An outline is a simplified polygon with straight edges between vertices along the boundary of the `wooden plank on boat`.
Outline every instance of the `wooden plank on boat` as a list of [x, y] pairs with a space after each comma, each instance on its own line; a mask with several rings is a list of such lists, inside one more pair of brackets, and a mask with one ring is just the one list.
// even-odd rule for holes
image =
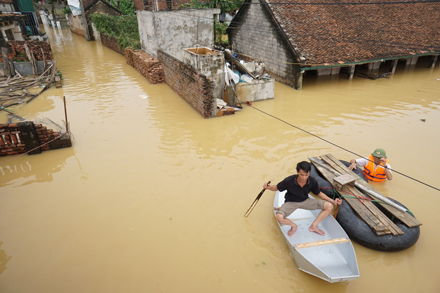
[[[350, 198], [344, 197], [344, 199], [353, 209], [360, 218], [378, 235], [392, 234], [391, 233], [390, 229], [384, 226], [371, 212], [362, 202], [355, 198]], [[334, 174], [317, 164], [314, 164], [318, 170], [329, 182], [333, 182], [333, 178], [336, 177]], [[315, 159], [319, 161], [319, 158], [312, 158]]]
[[349, 242], [350, 240], [346, 238], [337, 238], [335, 239], [331, 239], [319, 241], [303, 243], [296, 245], [296, 247], [297, 249], [313, 247], [326, 245], [344, 243]]
[[[379, 203], [379, 205], [385, 209], [401, 221], [408, 227], [414, 227], [422, 225], [422, 223], [416, 219], [416, 218], [405, 212], [403, 212], [396, 208], [385, 203]], [[328, 157], [335, 165], [339, 166], [341, 171], [336, 170], [342, 174], [346, 173], [356, 177], [357, 178], [357, 174], [350, 170], [336, 158], [332, 154], [327, 154], [326, 157]], [[363, 180], [357, 180], [357, 183], [361, 184], [368, 189], [372, 191], [381, 194], [365, 181]], [[368, 194], [371, 198], [377, 199], [372, 195]]]
[[[377, 206], [372, 203], [370, 197], [366, 196], [355, 187], [348, 186], [341, 192], [348, 191], [347, 194], [355, 196], [363, 200], [363, 205], [368, 208], [373, 215], [386, 227], [388, 228], [393, 235], [400, 235], [404, 234], [402, 230], [385, 215], [379, 210]], [[339, 165], [344, 165], [340, 161], [333, 157], [340, 164], [336, 164], [332, 158], [326, 155], [320, 157], [330, 166], [338, 172], [342, 174], [349, 174]], [[348, 171], [352, 172], [347, 168]]]

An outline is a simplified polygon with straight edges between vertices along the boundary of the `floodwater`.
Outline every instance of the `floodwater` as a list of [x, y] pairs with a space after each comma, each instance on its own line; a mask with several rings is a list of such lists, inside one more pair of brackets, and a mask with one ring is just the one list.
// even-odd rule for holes
[[[272, 211], [274, 193], [267, 190], [247, 220], [243, 216], [267, 180], [277, 182], [295, 171], [296, 163], [309, 157], [330, 153], [343, 160], [350, 160], [354, 155], [247, 106], [236, 115], [205, 120], [165, 84], [152, 85], [124, 61], [124, 57], [104, 47], [98, 42], [88, 42], [67, 30], [48, 30], [54, 54], [64, 78], [62, 89], [52, 88], [29, 104], [12, 107], [13, 112], [28, 119], [50, 119], [61, 125], [64, 118], [62, 97], [66, 96], [68, 118], [74, 138], [73, 147], [30, 156], [0, 158], [0, 292], [322, 292], [437, 292], [440, 288], [437, 265], [440, 258], [438, 225], [440, 218], [440, 192], [396, 173], [392, 181], [373, 185], [380, 191], [405, 204], [423, 224], [419, 241], [410, 249], [396, 253], [385, 253], [371, 250], [354, 243], [361, 277], [348, 284], [330, 284], [298, 270], [280, 233]], [[393, 169], [439, 189], [440, 99], [440, 67], [430, 70], [421, 65], [414, 68], [398, 67], [396, 74], [389, 79], [370, 80], [357, 77], [352, 81], [344, 79], [307, 77], [301, 91], [276, 83], [275, 99], [252, 103], [255, 107], [357, 154], [367, 155], [380, 146], [386, 150]], [[8, 116], [1, 112], [0, 123], [6, 123]]]

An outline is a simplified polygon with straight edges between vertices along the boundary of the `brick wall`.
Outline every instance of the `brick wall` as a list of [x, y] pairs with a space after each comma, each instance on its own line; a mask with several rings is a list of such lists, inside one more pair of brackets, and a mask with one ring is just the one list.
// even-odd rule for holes
[[162, 51], [158, 50], [157, 52], [159, 61], [161, 62], [164, 70], [165, 82], [180, 96], [206, 118], [213, 117], [215, 116], [215, 101], [213, 96], [214, 84], [212, 80], [207, 78], [206, 76], [198, 72], [193, 68], [183, 63]]
[[[43, 61], [43, 54], [41, 48], [43, 49], [44, 55], [46, 62], [47, 62], [53, 59], [52, 51], [49, 42], [41, 41], [8, 41], [8, 43], [11, 47], [9, 51], [9, 59], [19, 62], [23, 61], [27, 61], [27, 57], [24, 45], [26, 43], [31, 53], [34, 57], [36, 61]], [[0, 54], [0, 62], [4, 62], [2, 57]]]
[[124, 50], [118, 45], [117, 40], [118, 42], [117, 38], [112, 37], [102, 33], [100, 34], [101, 38], [102, 45], [113, 50], [114, 51], [124, 55]]
[[162, 83], [165, 81], [164, 73], [162, 65], [158, 60], [150, 55], [144, 51], [140, 50], [134, 50], [128, 46], [125, 51], [126, 60], [127, 64], [132, 66], [148, 80], [151, 84], [155, 84]]
[[[23, 153], [32, 149], [36, 146], [41, 145], [55, 138], [60, 137], [61, 133], [49, 129], [41, 124], [34, 124], [31, 122], [20, 122], [22, 123], [0, 124], [0, 156], [15, 155]], [[35, 154], [47, 150], [71, 146], [71, 142], [69, 136], [65, 136], [48, 144], [47, 144], [32, 152], [29, 154]], [[29, 134], [27, 138], [20, 128], [24, 126], [27, 127], [31, 126], [36, 131], [36, 137], [33, 137], [32, 143], [29, 143]]]
[[125, 47], [124, 54], [126, 59], [126, 63], [131, 66], [134, 67], [133, 58], [133, 54], [135, 50], [132, 49], [134, 48], [128, 47], [126, 49]]
[[135, 10], [144, 10], [144, 0], [133, 0]]
[[[279, 30], [272, 21], [270, 16], [263, 5], [247, 5], [240, 15], [233, 19], [237, 23], [238, 27], [231, 27], [229, 30], [229, 43], [232, 44], [233, 48], [236, 53], [241, 53], [252, 56], [256, 60], [261, 59], [265, 64], [265, 72], [273, 77], [280, 82], [290, 86], [295, 87], [296, 80], [299, 76], [300, 69], [299, 65], [286, 64], [289, 63], [296, 63], [298, 62], [282, 37]], [[269, 60], [276, 60], [276, 62]]]
[[8, 124], [4, 125], [0, 125], [0, 156], [14, 155], [26, 152], [25, 144], [21, 141], [19, 133], [20, 133], [19, 129], [17, 124]]

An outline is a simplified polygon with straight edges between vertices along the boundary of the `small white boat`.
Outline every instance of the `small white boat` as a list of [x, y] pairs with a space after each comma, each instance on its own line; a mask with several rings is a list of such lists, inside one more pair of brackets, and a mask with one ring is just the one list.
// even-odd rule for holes
[[[325, 236], [309, 231], [310, 226], [321, 210], [308, 210], [298, 209], [287, 218], [294, 222], [299, 227], [292, 237], [288, 236], [287, 233], [291, 227], [285, 225], [281, 225], [277, 222], [283, 234], [284, 238], [295, 261], [299, 269], [331, 283], [346, 283], [349, 281], [355, 280], [360, 276], [355, 252], [351, 242], [346, 233], [331, 214], [317, 226], [325, 232]], [[282, 192], [277, 191], [275, 196], [274, 205], [274, 214], [277, 213], [275, 209], [281, 206], [284, 202], [284, 198], [286, 191]]]

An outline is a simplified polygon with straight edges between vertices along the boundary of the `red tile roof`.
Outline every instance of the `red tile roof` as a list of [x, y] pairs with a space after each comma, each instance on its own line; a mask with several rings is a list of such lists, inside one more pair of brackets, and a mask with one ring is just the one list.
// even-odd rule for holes
[[[282, 4], [263, 5], [268, 7], [280, 29], [290, 43], [306, 60], [306, 64], [335, 64], [421, 54], [432, 52], [440, 52], [440, 2], [410, 3], [400, 3], [388, 0], [379, 0], [381, 4], [375, 4], [367, 0], [278, 0], [270, 2]], [[262, 4], [270, 1], [261, 0]], [[321, 3], [316, 5], [310, 3]]]

